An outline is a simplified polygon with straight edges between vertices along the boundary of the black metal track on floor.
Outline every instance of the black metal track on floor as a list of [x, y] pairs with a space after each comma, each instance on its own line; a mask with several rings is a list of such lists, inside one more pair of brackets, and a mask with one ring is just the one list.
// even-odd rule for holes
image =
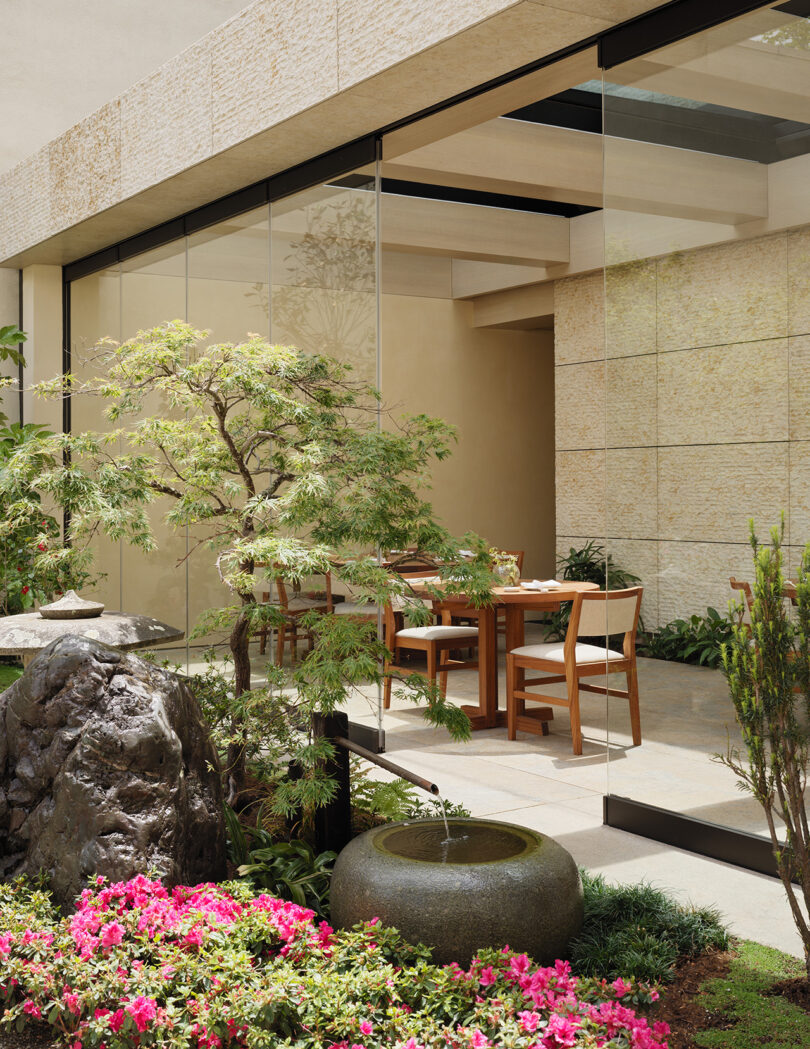
[[603, 800], [603, 821], [606, 825], [694, 853], [773, 877], [779, 876], [770, 841], [760, 836], [704, 821], [675, 812], [609, 793]]

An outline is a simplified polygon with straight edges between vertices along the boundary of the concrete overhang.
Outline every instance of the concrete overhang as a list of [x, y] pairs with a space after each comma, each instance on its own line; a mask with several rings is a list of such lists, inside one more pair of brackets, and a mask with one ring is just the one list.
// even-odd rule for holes
[[66, 264], [241, 188], [387, 126], [576, 43], [655, 6], [650, 0], [402, 0], [385, 4], [372, 0], [257, 0], [245, 10], [4, 175], [0, 187], [0, 265]]

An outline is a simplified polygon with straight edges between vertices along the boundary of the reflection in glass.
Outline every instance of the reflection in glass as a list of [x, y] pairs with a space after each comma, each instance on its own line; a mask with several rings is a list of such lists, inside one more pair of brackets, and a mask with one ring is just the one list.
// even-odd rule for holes
[[605, 72], [604, 90], [605, 172], [605, 326], [606, 454], [604, 475], [609, 550], [616, 562], [640, 575], [645, 588], [643, 614], [649, 642], [640, 670], [643, 745], [630, 748], [626, 713], [620, 701], [610, 701], [610, 792], [739, 829], [762, 833], [766, 828], [756, 802], [738, 791], [733, 774], [711, 758], [740, 739], [717, 654], [732, 597], [729, 578], [753, 579], [748, 533], [751, 517], [762, 535], [786, 513], [789, 575], [797, 566], [800, 547], [810, 536], [807, 496], [805, 346], [808, 330], [807, 283], [810, 210], [810, 60], [808, 22], [775, 10], [763, 10]]

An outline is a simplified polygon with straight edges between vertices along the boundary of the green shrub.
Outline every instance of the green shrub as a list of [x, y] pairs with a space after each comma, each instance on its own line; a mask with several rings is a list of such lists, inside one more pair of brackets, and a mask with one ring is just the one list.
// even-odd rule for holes
[[733, 624], [729, 619], [720, 615], [715, 608], [709, 607], [705, 616], [693, 615], [688, 619], [677, 619], [665, 625], [656, 632], [649, 633], [644, 636], [639, 647], [640, 654], [647, 655], [653, 658], [717, 668], [722, 664], [722, 646], [732, 640]]
[[571, 962], [575, 972], [612, 979], [621, 976], [657, 983], [672, 981], [678, 958], [697, 955], [711, 948], [726, 949], [729, 938], [716, 911], [681, 906], [663, 892], [643, 883], [626, 886], [609, 886], [602, 877], [581, 870], [586, 905], [582, 932], [571, 947]]

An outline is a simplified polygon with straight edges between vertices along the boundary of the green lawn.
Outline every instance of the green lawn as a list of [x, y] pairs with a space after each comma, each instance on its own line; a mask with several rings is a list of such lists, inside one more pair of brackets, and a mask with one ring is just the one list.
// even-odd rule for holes
[[11, 665], [0, 664], [0, 691], [5, 689], [22, 674], [22, 669]]
[[775, 950], [750, 941], [739, 941], [739, 952], [733, 961], [727, 977], [709, 980], [701, 989], [700, 1004], [710, 1012], [723, 1014], [731, 1025], [726, 1029], [705, 1030], [695, 1035], [695, 1044], [706, 1049], [751, 1049], [756, 1046], [771, 1049], [804, 1049], [810, 1045], [810, 1014], [780, 996], [768, 996], [766, 992], [775, 982], [804, 975], [804, 964], [799, 960]]

